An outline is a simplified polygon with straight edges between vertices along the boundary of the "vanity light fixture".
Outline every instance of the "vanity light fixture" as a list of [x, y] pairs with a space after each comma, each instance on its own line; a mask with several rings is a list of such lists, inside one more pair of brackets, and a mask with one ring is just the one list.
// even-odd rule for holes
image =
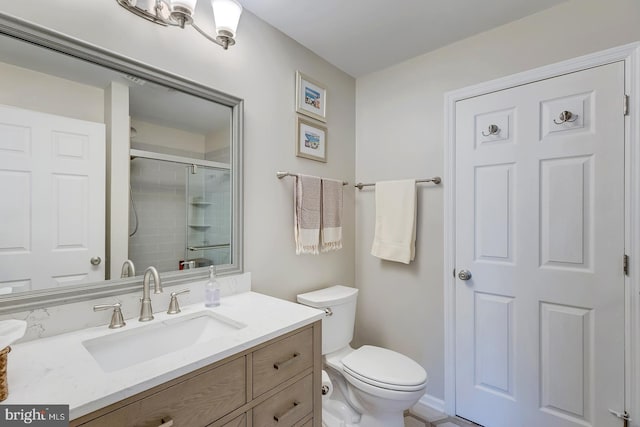
[[176, 26], [183, 28], [189, 24], [204, 37], [226, 49], [235, 44], [236, 31], [242, 10], [242, 6], [235, 0], [211, 0], [216, 30], [216, 37], [209, 35], [196, 24], [193, 17], [197, 0], [116, 0], [122, 7], [139, 16], [157, 24], [165, 26]]

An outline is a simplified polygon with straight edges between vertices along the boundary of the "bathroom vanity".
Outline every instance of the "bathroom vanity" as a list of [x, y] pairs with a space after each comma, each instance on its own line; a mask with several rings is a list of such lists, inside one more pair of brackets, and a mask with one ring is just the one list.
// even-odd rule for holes
[[[141, 323], [131, 319], [122, 330], [110, 330], [105, 326], [83, 330], [14, 346], [9, 361], [9, 398], [3, 403], [62, 403], [70, 405], [71, 426], [135, 426], [139, 427], [202, 426], [321, 426], [321, 311], [252, 292], [245, 292], [224, 298], [221, 306], [214, 309], [204, 309], [201, 304], [183, 307], [183, 312], [173, 316], [157, 312], [153, 321]], [[171, 325], [188, 324], [188, 330], [197, 329], [202, 318], [235, 322], [232, 328], [221, 332], [210, 326], [203, 327], [200, 338], [194, 343], [145, 360], [116, 359], [149, 336], [167, 346], [172, 346]]]
[[71, 426], [169, 426], [172, 420], [174, 426], [276, 426], [313, 426], [313, 410], [319, 408], [319, 404], [314, 404], [319, 395], [320, 387], [313, 387], [314, 377], [320, 371], [313, 365], [321, 362], [313, 347], [317, 348], [320, 337], [320, 323], [317, 322], [220, 361], [72, 421]]

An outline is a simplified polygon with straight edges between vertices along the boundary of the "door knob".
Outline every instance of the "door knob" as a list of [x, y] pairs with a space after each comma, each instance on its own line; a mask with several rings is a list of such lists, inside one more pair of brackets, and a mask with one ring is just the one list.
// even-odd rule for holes
[[97, 256], [96, 257], [92, 257], [90, 260], [90, 263], [95, 266], [101, 264], [101, 257]]
[[464, 281], [470, 280], [472, 276], [471, 272], [463, 269], [458, 273], [458, 278]]

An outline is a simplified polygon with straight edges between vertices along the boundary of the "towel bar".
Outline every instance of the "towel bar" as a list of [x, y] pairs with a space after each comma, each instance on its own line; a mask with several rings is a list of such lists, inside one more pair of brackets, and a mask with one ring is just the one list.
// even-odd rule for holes
[[[422, 179], [416, 180], [416, 183], [419, 183], [432, 182], [435, 184], [440, 184], [441, 182], [441, 178], [437, 176], [430, 178], [426, 179]], [[363, 187], [368, 186], [373, 186], [376, 184], [374, 183], [369, 183], [363, 184], [365, 183], [359, 183], [354, 185], [354, 187], [358, 188], [360, 191]]]
[[[285, 177], [290, 176], [295, 177], [297, 174], [290, 173], [290, 172], [279, 171], [275, 173], [278, 179], [282, 179]], [[348, 185], [349, 183], [345, 181], [343, 181], [342, 183], [344, 187], [344, 185]]]

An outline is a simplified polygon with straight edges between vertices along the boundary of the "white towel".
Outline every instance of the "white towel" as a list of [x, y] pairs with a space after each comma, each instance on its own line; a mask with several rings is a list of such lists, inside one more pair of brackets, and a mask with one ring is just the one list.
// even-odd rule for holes
[[296, 177], [296, 184], [294, 188], [294, 235], [296, 246], [296, 254], [319, 254], [320, 242], [321, 210], [321, 178], [299, 174]]
[[416, 222], [416, 211], [417, 207], [415, 178], [411, 180], [388, 181], [376, 183], [375, 190], [375, 201], [376, 215], [375, 234], [371, 252], [374, 256], [387, 260], [408, 264], [414, 260], [415, 254]]
[[343, 185], [342, 181], [327, 179], [322, 179], [322, 196], [321, 219], [322, 230], [321, 233], [321, 251], [325, 252], [342, 249], [342, 228], [341, 221], [343, 206]]

